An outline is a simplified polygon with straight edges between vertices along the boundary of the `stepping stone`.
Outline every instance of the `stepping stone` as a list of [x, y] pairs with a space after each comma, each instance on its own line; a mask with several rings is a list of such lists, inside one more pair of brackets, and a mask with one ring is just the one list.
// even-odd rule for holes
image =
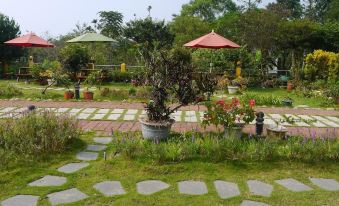
[[56, 110], [58, 113], [63, 113], [69, 110], [71, 108], [60, 108]]
[[88, 198], [88, 196], [77, 189], [75, 188], [71, 189], [58, 192], [52, 193], [48, 195], [47, 196], [50, 202], [53, 206], [61, 204], [64, 204], [76, 202], [84, 199]]
[[73, 113], [78, 113], [83, 109], [78, 109], [74, 108], [76, 109], [72, 109], [68, 112]]
[[1, 112], [4, 113], [9, 112], [17, 108], [15, 107], [9, 107], [2, 109]]
[[96, 160], [98, 157], [98, 153], [90, 152], [80, 152], [78, 153], [77, 153], [76, 157], [78, 160], [89, 161]]
[[110, 137], [97, 137], [93, 139], [95, 143], [103, 144], [107, 145], [108, 144], [112, 141], [112, 138]]
[[244, 200], [241, 204], [240, 206], [268, 206], [270, 205], [260, 202], [251, 201], [247, 200]]
[[5, 200], [1, 202], [1, 206], [37, 206], [37, 201], [38, 203], [39, 196], [27, 195], [19, 195], [12, 197]]
[[181, 116], [171, 116], [172, 120], [173, 119], [177, 122], [181, 122]]
[[182, 111], [177, 111], [172, 114], [175, 116], [181, 116], [182, 115]]
[[87, 119], [90, 115], [91, 114], [84, 113], [80, 113], [77, 118], [78, 119], [83, 120]]
[[277, 123], [271, 119], [267, 118], [267, 120], [265, 117], [264, 122], [264, 124], [267, 125], [277, 125]]
[[278, 114], [269, 114], [269, 116], [270, 116], [275, 120], [284, 120], [285, 119], [282, 115]]
[[86, 150], [91, 151], [96, 151], [97, 152], [105, 150], [107, 147], [108, 146], [100, 145], [88, 145]]
[[220, 198], [225, 199], [231, 198], [240, 195], [240, 191], [237, 184], [229, 182], [221, 181], [220, 182], [219, 180], [214, 182], [214, 185]]
[[331, 116], [326, 116], [326, 118], [332, 121], [339, 123], [339, 118]]
[[188, 116], [190, 117], [185, 117], [185, 122], [189, 122], [194, 123], [198, 121], [196, 116]]
[[96, 114], [90, 119], [95, 120], [101, 120], [107, 115], [105, 114]]
[[131, 115], [128, 114], [124, 115], [124, 116], [123, 120], [128, 121], [133, 121], [134, 120], [136, 116], [135, 115]]
[[139, 194], [146, 195], [150, 195], [166, 189], [169, 188], [170, 184], [169, 186], [168, 184], [158, 180], [148, 180], [146, 181], [145, 181], [137, 183], [137, 191]]
[[196, 115], [195, 111], [186, 111], [186, 116], [188, 117], [192, 116], [196, 116]]
[[196, 181], [183, 181], [178, 183], [179, 188], [179, 192], [182, 194], [193, 195], [200, 195], [207, 194], [208, 192], [206, 185], [204, 182]]
[[28, 184], [30, 186], [42, 187], [55, 186], [60, 186], [66, 183], [67, 181], [67, 179], [65, 177], [53, 176], [48, 175], [44, 177]]
[[95, 185], [93, 187], [104, 195], [107, 196], [122, 195], [126, 194], [125, 190], [124, 189], [119, 181], [104, 181], [106, 182], [102, 182]]
[[315, 120], [310, 116], [306, 115], [305, 115], [298, 115], [299, 117], [307, 121]]
[[107, 119], [110, 120], [118, 120], [120, 118], [121, 114], [112, 114], [110, 115], [109, 115]]
[[122, 114], [124, 111], [124, 109], [115, 109], [111, 112], [114, 114]]
[[65, 165], [59, 168], [58, 171], [61, 172], [66, 173], [68, 174], [73, 173], [86, 167], [89, 166], [89, 163], [71, 163], [66, 165]]
[[286, 188], [291, 191], [296, 192], [308, 191], [312, 190], [312, 188], [294, 179], [290, 178], [287, 179], [277, 180], [275, 182]]
[[336, 180], [332, 179], [315, 178], [309, 178], [312, 183], [325, 190], [330, 191], [338, 191], [339, 189], [339, 184]]
[[96, 111], [98, 109], [94, 108], [86, 108], [86, 109], [81, 112], [84, 113], [92, 113]]
[[127, 109], [126, 115], [134, 115], [138, 113], [138, 110], [130, 109], [128, 111]]
[[251, 180], [247, 181], [247, 184], [251, 193], [255, 195], [267, 197], [270, 197], [273, 190], [273, 186], [269, 184], [260, 181], [254, 180]]
[[111, 110], [109, 109], [100, 109], [96, 112], [99, 114], [106, 114]]

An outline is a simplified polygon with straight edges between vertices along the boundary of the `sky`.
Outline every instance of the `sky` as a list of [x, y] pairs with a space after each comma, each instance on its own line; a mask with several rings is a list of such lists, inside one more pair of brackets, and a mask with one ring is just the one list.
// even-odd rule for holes
[[[171, 20], [173, 14], [179, 14], [182, 5], [189, 2], [189, 0], [0, 0], [0, 12], [14, 19], [20, 26], [22, 33], [33, 32], [39, 35], [46, 35], [46, 31], [51, 36], [55, 37], [59, 35], [68, 33], [74, 28], [77, 23], [89, 23], [94, 19], [98, 17], [97, 13], [100, 11], [120, 11], [124, 16], [124, 21], [126, 22], [134, 18], [135, 13], [137, 18], [142, 18], [148, 15], [147, 6], [152, 5], [151, 17], [163, 20]], [[263, 0], [262, 6], [264, 5], [273, 0]]]

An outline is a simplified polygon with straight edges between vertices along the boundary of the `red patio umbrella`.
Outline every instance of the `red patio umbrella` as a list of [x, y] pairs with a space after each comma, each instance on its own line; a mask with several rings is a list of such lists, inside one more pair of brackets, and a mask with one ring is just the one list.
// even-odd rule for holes
[[186, 47], [195, 48], [208, 48], [212, 49], [231, 48], [239, 48], [241, 47], [237, 44], [221, 36], [213, 31], [212, 32], [197, 39], [185, 44], [184, 46]]
[[54, 45], [43, 39], [39, 37], [33, 33], [28, 33], [30, 34], [27, 34], [17, 38], [4, 42], [4, 44], [16, 46], [23, 47], [48, 47], [53, 48], [54, 46]]

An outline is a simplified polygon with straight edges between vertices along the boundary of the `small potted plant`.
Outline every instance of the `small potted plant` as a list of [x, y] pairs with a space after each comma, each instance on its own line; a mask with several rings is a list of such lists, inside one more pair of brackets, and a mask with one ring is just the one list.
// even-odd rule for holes
[[93, 100], [94, 94], [94, 93], [89, 90], [92, 87], [96, 85], [100, 77], [100, 71], [95, 71], [97, 72], [93, 72], [89, 74], [84, 82], [84, 85], [86, 85], [86, 91], [83, 92], [84, 99], [87, 100]]
[[253, 108], [254, 104], [252, 99], [248, 105], [240, 105], [238, 98], [233, 98], [231, 103], [228, 103], [223, 100], [220, 100], [216, 102], [206, 102], [207, 111], [206, 111], [203, 122], [203, 125], [207, 126], [208, 125], [215, 125], [216, 127], [221, 126], [224, 128], [224, 137], [233, 137], [240, 138], [242, 135], [242, 130], [245, 125], [251, 123], [255, 118], [255, 112]]
[[74, 97], [74, 92], [70, 90], [70, 88], [72, 85], [72, 80], [71, 82], [70, 78], [68, 74], [63, 74], [63, 76], [62, 74], [58, 80], [58, 85], [63, 86], [67, 88], [67, 92], [66, 90], [64, 94], [64, 99], [66, 100], [73, 99]]
[[244, 78], [240, 76], [235, 79], [231, 81], [229, 81], [228, 88], [229, 95], [230, 94], [235, 94], [245, 89], [246, 89], [246, 88], [248, 81]]

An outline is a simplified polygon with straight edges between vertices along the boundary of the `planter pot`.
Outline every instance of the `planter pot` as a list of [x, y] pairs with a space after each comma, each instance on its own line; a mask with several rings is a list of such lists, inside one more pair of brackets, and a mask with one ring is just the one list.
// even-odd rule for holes
[[164, 140], [168, 139], [170, 132], [171, 128], [175, 121], [173, 120], [170, 121], [165, 123], [156, 123], [148, 122], [143, 119], [140, 119], [141, 126], [143, 138], [149, 140]]
[[287, 85], [287, 91], [292, 91], [294, 88], [294, 84], [292, 82], [288, 82]]
[[273, 128], [269, 128], [265, 129], [267, 130], [267, 137], [273, 139], [283, 139], [285, 138], [287, 133], [287, 129], [283, 127], [271, 127]]
[[70, 91], [66, 91], [64, 94], [64, 99], [69, 100], [69, 99], [73, 99], [74, 97], [74, 93]]
[[225, 138], [229, 138], [231, 137], [241, 139], [243, 132], [242, 134], [243, 127], [246, 125], [244, 124], [237, 124], [237, 126], [230, 128], [225, 127], [224, 132], [224, 136]]
[[286, 100], [282, 100], [283, 105], [286, 106], [290, 106], [288, 107], [293, 106], [293, 101], [290, 99], [284, 99]]
[[92, 92], [86, 91], [84, 92], [83, 93], [84, 99], [87, 100], [93, 100], [94, 93]]
[[239, 91], [239, 87], [235, 86], [228, 86], [228, 93], [231, 94], [235, 94]]

